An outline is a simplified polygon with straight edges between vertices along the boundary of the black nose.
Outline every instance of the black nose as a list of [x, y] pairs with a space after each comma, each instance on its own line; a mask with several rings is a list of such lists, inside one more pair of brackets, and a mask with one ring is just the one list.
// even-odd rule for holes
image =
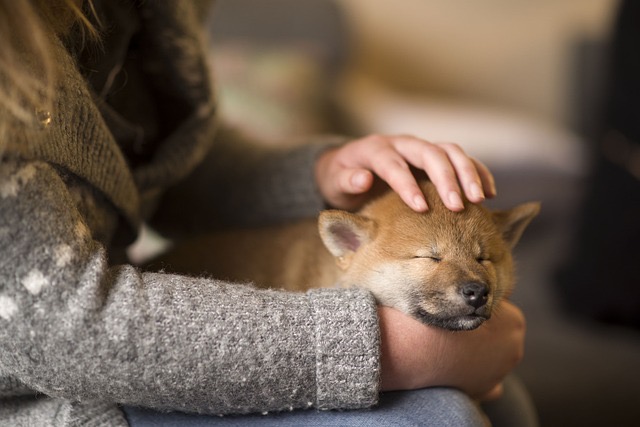
[[475, 308], [479, 308], [486, 304], [488, 299], [489, 290], [486, 284], [474, 282], [470, 282], [463, 285], [460, 291], [467, 304]]

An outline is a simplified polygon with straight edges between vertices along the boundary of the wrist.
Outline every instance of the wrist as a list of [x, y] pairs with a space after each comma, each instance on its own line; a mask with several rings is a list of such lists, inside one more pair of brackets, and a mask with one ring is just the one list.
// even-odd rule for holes
[[[381, 346], [380, 356], [381, 360], [381, 390], [385, 391], [414, 389], [438, 385], [437, 380], [432, 374], [432, 367], [437, 366], [438, 330], [431, 328], [404, 314], [397, 310], [379, 305], [378, 310], [380, 322]], [[424, 347], [428, 347], [426, 353]]]
[[336, 147], [329, 147], [318, 154], [314, 167], [314, 177], [318, 190], [326, 202], [328, 200], [327, 193], [327, 186], [330, 166], [332, 162], [332, 159], [337, 149]]

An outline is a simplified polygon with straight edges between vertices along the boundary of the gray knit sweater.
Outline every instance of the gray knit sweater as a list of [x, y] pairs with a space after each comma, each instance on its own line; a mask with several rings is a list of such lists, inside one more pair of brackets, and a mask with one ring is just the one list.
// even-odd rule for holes
[[250, 150], [236, 139], [215, 135], [215, 112], [197, 14], [191, 1], [134, 2], [95, 1], [105, 25], [104, 54], [82, 55], [68, 42], [55, 45], [64, 74], [55, 108], [47, 114], [34, 114], [43, 120], [16, 132], [0, 164], [0, 426], [126, 426], [126, 421], [117, 404], [214, 414], [230, 414], [298, 409], [363, 408], [377, 402], [379, 370], [379, 334], [375, 302], [369, 293], [358, 290], [316, 290], [303, 295], [265, 290], [218, 280], [147, 272], [120, 262], [120, 254], [142, 222], [148, 221], [177, 237], [229, 220], [240, 223], [281, 220], [314, 214], [323, 204], [313, 184], [312, 166], [320, 145], [285, 151]]

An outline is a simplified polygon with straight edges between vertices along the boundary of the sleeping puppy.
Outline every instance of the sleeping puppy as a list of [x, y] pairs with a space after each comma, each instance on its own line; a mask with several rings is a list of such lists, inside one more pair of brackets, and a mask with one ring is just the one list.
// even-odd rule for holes
[[192, 274], [203, 273], [217, 278], [240, 282], [250, 282], [258, 286], [300, 291], [315, 287], [358, 287], [370, 290], [381, 304], [395, 308], [427, 324], [451, 330], [470, 330], [476, 328], [491, 316], [492, 310], [501, 299], [509, 295], [514, 285], [514, 267], [511, 252], [528, 224], [538, 214], [540, 207], [538, 202], [526, 203], [504, 211], [491, 211], [480, 205], [465, 202], [465, 210], [454, 213], [445, 207], [431, 182], [422, 182], [422, 187], [430, 207], [427, 212], [419, 213], [412, 210], [392, 190], [372, 201], [357, 213], [329, 209], [320, 213], [319, 218], [281, 226], [229, 231], [205, 236], [179, 244], [153, 264], [162, 266], [165, 271]]

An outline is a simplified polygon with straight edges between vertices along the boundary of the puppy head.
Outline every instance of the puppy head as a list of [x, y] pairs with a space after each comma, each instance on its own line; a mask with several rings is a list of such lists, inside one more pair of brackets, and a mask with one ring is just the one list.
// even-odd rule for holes
[[425, 323], [453, 330], [474, 329], [490, 316], [494, 305], [511, 292], [514, 282], [514, 273], [511, 250], [517, 243], [526, 227], [539, 211], [539, 203], [526, 203], [505, 211], [490, 211], [481, 206], [467, 203], [463, 212], [451, 212], [443, 205], [432, 184], [426, 182], [423, 186], [430, 208], [426, 213], [417, 213], [407, 207], [395, 193], [391, 192], [371, 203], [358, 213], [331, 210], [320, 213], [319, 230], [325, 246], [336, 258], [337, 264], [343, 271], [339, 285], [369, 288], [381, 304], [396, 308]]

